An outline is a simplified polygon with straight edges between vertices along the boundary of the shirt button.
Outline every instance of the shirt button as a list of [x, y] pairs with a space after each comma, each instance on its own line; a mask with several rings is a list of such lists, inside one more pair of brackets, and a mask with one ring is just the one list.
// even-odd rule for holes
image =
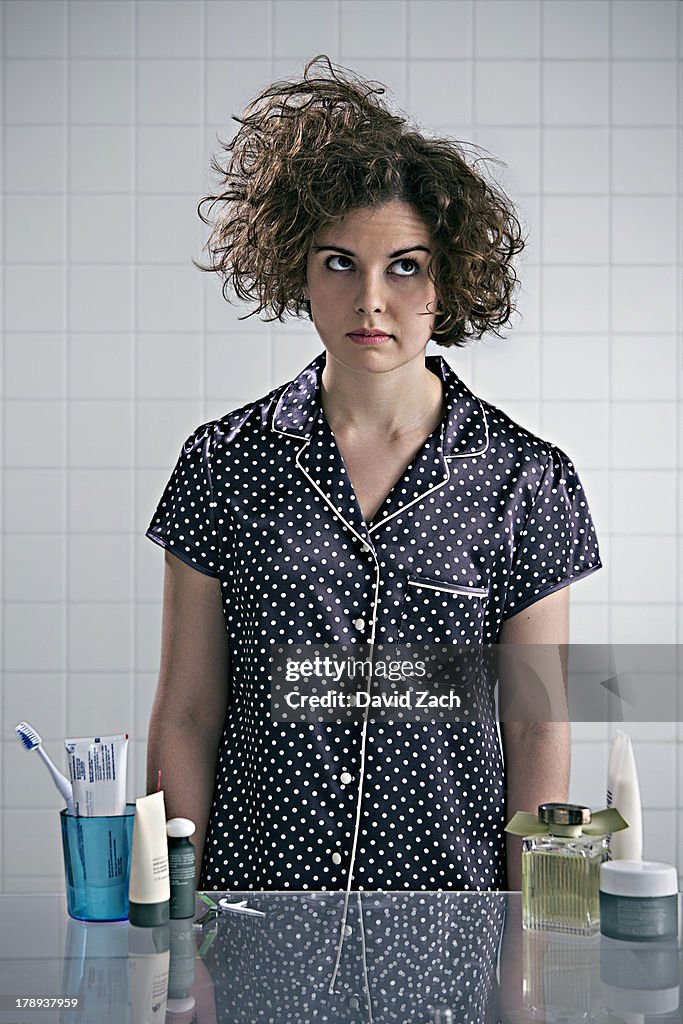
[[357, 629], [362, 631], [365, 627], [365, 621], [361, 616], [353, 621], [353, 626]]
[[334, 852], [331, 858], [334, 864], [337, 865], [341, 864], [341, 860], [342, 860], [341, 856], [338, 852]]
[[360, 1005], [359, 1001], [357, 997], [351, 997], [348, 1001], [349, 1008], [354, 1009], [358, 1009]]
[[342, 928], [342, 933], [344, 937], [348, 937], [353, 934], [353, 930], [351, 926], [346, 923]]
[[369, 552], [371, 550], [370, 545], [366, 543], [368, 542], [363, 541], [361, 545], [361, 549], [365, 552]]
[[352, 775], [348, 772], [345, 771], [341, 773], [340, 778], [341, 783], [345, 785], [349, 784], [352, 780]]

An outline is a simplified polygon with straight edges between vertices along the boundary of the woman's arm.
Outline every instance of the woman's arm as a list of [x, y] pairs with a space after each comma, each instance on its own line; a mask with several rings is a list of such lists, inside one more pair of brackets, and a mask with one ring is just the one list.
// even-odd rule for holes
[[[554, 721], [532, 721], [533, 714], [520, 714], [521, 721], [507, 720], [507, 715], [514, 717], [512, 709], [521, 685], [519, 677], [515, 675], [514, 658], [502, 655], [501, 664], [510, 668], [499, 677], [499, 704], [508, 703], [510, 710], [501, 715], [501, 734], [506, 776], [506, 822], [519, 810], [535, 812], [540, 803], [553, 801], [567, 802], [569, 786], [571, 734], [566, 708], [566, 647], [568, 640], [569, 587], [565, 586], [504, 621], [498, 643], [520, 645], [550, 645], [520, 652], [520, 659], [537, 671], [542, 680], [543, 692], [539, 696], [553, 708]], [[521, 838], [506, 834], [508, 889], [521, 890]], [[516, 706], [523, 709], [524, 697]], [[562, 645], [556, 652], [552, 645]], [[543, 711], [538, 712], [539, 719], [543, 719]]]
[[227, 711], [229, 655], [219, 580], [194, 569], [166, 550], [165, 560], [162, 624], [162, 646], [159, 679], [150, 718], [147, 751], [147, 793], [157, 791], [158, 770], [162, 769], [162, 784], [167, 818], [178, 816], [190, 818], [197, 826], [192, 839], [196, 852], [195, 886], [198, 886], [204, 844], [215, 784], [216, 757]]

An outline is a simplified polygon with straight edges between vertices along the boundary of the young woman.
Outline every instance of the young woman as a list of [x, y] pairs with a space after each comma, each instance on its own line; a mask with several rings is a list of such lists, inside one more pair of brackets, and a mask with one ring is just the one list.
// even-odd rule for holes
[[[575, 468], [565, 453], [471, 393], [443, 357], [424, 354], [430, 338], [446, 349], [509, 322], [516, 279], [511, 260], [525, 245], [510, 200], [471, 166], [453, 140], [427, 138], [384, 107], [369, 84], [332, 70], [332, 77], [309, 75], [314, 59], [300, 81], [275, 83], [248, 106], [223, 173], [225, 191], [207, 198], [218, 210], [209, 244], [212, 266], [241, 299], [259, 299], [258, 311], [309, 313], [324, 349], [297, 377], [261, 398], [195, 429], [185, 443], [146, 535], [166, 548], [161, 669], [148, 735], [149, 791], [162, 768], [167, 812], [196, 821], [197, 885], [204, 889], [493, 889], [521, 887], [518, 840], [506, 840], [502, 827], [515, 811], [568, 796], [569, 723], [502, 722], [499, 741], [493, 689], [482, 694], [479, 720], [278, 722], [271, 717], [271, 650], [281, 644], [399, 643], [560, 645], [568, 642], [568, 584], [601, 566], [591, 515]], [[553, 669], [543, 681], [551, 700], [563, 697], [562, 673]]]

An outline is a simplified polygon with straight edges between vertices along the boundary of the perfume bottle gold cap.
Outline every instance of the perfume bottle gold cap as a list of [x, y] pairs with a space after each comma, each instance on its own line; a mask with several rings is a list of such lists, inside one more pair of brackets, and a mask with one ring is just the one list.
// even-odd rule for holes
[[565, 803], [550, 802], [538, 805], [538, 813], [539, 821], [548, 824], [571, 826], [590, 824], [593, 816], [590, 808], [580, 805]]

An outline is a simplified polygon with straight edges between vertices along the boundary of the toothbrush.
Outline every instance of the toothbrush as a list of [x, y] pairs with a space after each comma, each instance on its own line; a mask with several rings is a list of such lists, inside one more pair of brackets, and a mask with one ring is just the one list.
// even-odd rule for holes
[[25, 748], [29, 750], [36, 750], [47, 767], [58, 790], [66, 801], [68, 814], [75, 815], [74, 809], [72, 786], [68, 779], [58, 770], [42, 746], [42, 738], [27, 722], [20, 722], [14, 729]]

